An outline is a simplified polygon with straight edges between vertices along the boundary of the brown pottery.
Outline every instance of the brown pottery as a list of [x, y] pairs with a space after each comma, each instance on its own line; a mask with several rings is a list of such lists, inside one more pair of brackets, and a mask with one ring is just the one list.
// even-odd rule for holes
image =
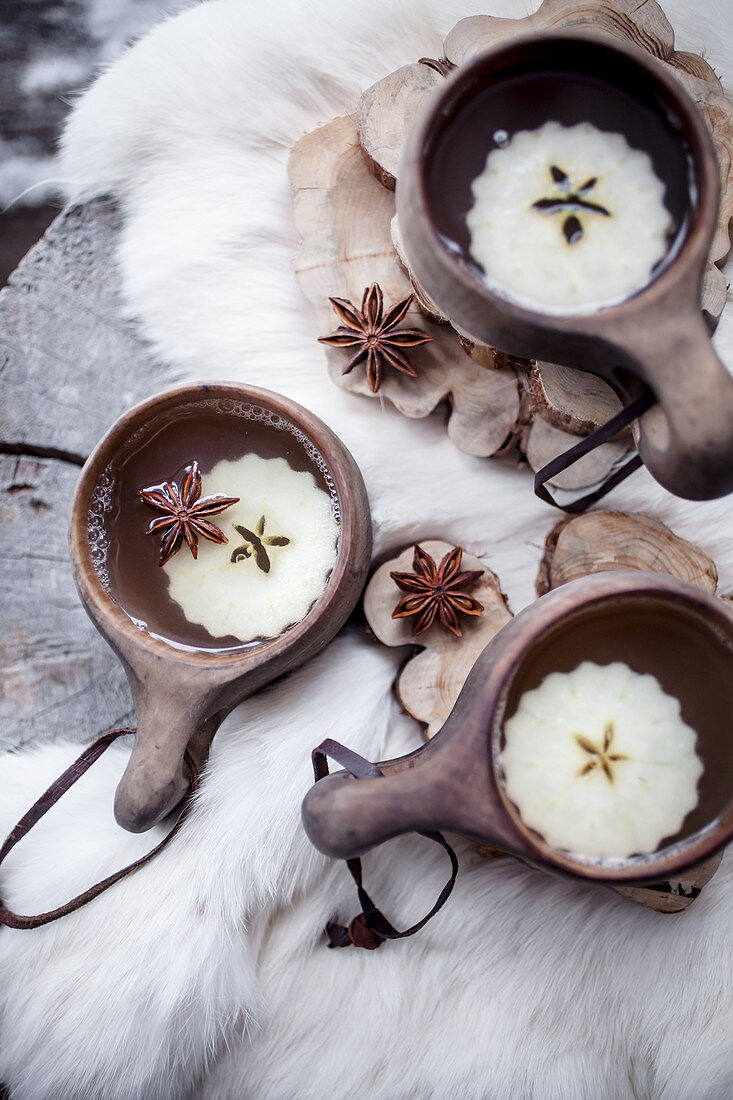
[[[701, 113], [668, 69], [647, 53], [597, 33], [574, 31], [521, 36], [488, 51], [450, 75], [440, 93], [431, 98], [412, 130], [404, 152], [397, 191], [400, 228], [411, 273], [427, 294], [466, 336], [518, 356], [566, 364], [604, 377], [626, 401], [639, 396], [642, 386], [649, 387], [658, 401], [640, 419], [638, 448], [651, 474], [669, 491], [694, 500], [721, 496], [733, 490], [733, 380], [715, 353], [699, 306], [703, 272], [718, 217], [720, 182], [716, 151]], [[512, 130], [529, 129], [551, 119], [562, 122], [594, 121], [599, 128], [623, 133], [630, 145], [648, 152], [666, 188], [665, 202], [674, 215], [675, 239], [645, 288], [620, 303], [591, 312], [558, 316], [532, 311], [492, 292], [469, 253], [465, 216], [470, 203], [470, 182], [482, 171], [497, 125]], [[546, 102], [528, 99], [523, 92], [540, 73], [551, 74], [558, 86]], [[502, 96], [500, 112], [483, 114], [487, 95]], [[594, 89], [595, 117], [588, 120], [584, 82]], [[473, 131], [456, 123], [474, 117]], [[485, 119], [484, 134], [475, 120]]]
[[[130, 410], [112, 426], [85, 464], [74, 497], [71, 521], [71, 554], [76, 583], [89, 616], [125, 665], [137, 710], [138, 726], [134, 749], [115, 798], [115, 814], [120, 825], [134, 832], [148, 829], [176, 806], [187, 790], [182, 761], [186, 746], [201, 763], [219, 723], [239, 701], [321, 650], [345, 622], [360, 595], [370, 562], [371, 528], [366, 489], [355, 461], [335, 434], [313, 414], [287, 398], [259, 388], [230, 384], [211, 383], [179, 387], [156, 396]], [[155, 438], [156, 425], [172, 426], [191, 415], [226, 416], [249, 414], [254, 410], [276, 440], [281, 431], [292, 453], [299, 453], [307, 469], [307, 455], [317, 454], [341, 516], [336, 561], [323, 592], [302, 620], [276, 637], [251, 646], [202, 647], [179, 645], [140, 627], [123, 608], [119, 593], [100, 573], [97, 548], [90, 532], [93, 509], [99, 510], [99, 486], [113, 482], [115, 469], [142, 439]], [[141, 531], [153, 516], [140, 504]], [[243, 418], [241, 432], [246, 441], [249, 421]]]
[[[318, 849], [331, 857], [351, 858], [396, 835], [412, 830], [457, 832], [544, 869], [612, 885], [664, 881], [711, 855], [733, 837], [733, 616], [721, 601], [686, 583], [657, 573], [615, 571], [588, 576], [567, 584], [535, 601], [499, 631], [478, 658], [445, 725], [434, 738], [410, 755], [380, 764], [382, 777], [360, 780], [340, 771], [319, 781], [304, 799], [302, 814], [307, 835]], [[503, 746], [503, 722], [513, 714], [523, 693], [538, 686], [551, 671], [568, 672], [586, 659], [602, 665], [621, 660], [637, 672], [654, 674], [665, 691], [679, 698], [683, 720], [697, 732], [697, 751], [705, 768], [699, 784], [699, 801], [676, 836], [665, 839], [657, 852], [625, 858], [590, 858], [549, 847], [538, 834], [526, 826], [505, 793], [498, 759]]]

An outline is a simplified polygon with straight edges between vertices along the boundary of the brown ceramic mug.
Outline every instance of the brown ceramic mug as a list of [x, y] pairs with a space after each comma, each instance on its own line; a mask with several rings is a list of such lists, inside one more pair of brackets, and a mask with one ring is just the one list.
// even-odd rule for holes
[[[366, 490], [357, 464], [336, 435], [314, 415], [287, 398], [257, 387], [209, 383], [175, 388], [137, 405], [114, 424], [85, 464], [74, 496], [71, 520], [71, 556], [76, 583], [89, 616], [124, 664], [137, 710], [138, 726], [134, 749], [115, 798], [117, 822], [133, 832], [148, 829], [179, 803], [188, 787], [182, 763], [186, 747], [200, 763], [219, 724], [240, 700], [321, 650], [345, 622], [360, 595], [370, 562], [371, 528]], [[161, 480], [198, 455], [196, 442], [187, 440], [191, 425], [219, 448], [238, 458], [254, 433], [260, 451], [282, 455], [297, 469], [308, 470], [330, 492], [340, 519], [335, 563], [322, 592], [305, 616], [276, 637], [245, 645], [213, 639], [201, 630], [198, 635], [177, 634], [182, 625], [170, 608], [174, 630], [162, 630], [153, 615], [144, 629], [139, 619], [145, 614], [145, 586], [132, 577], [122, 583], [122, 566], [111, 567], [122, 535], [157, 567], [157, 546], [142, 537], [152, 514], [136, 500], [140, 485], [130, 472], [137, 462], [159, 472], [146, 483]], [[112, 539], [107, 536], [116, 516], [115, 492], [136, 504]]]
[[[651, 474], [669, 491], [694, 500], [721, 496], [733, 490], [733, 380], [714, 352], [699, 305], [703, 273], [718, 217], [720, 184], [717, 156], [703, 116], [667, 67], [643, 51], [596, 33], [574, 31], [520, 36], [487, 51], [451, 75], [440, 92], [430, 99], [412, 130], [403, 155], [397, 191], [397, 206], [404, 249], [413, 277], [463, 334], [521, 357], [538, 358], [592, 372], [608, 381], [624, 400], [634, 401], [648, 387], [658, 402], [639, 419], [638, 449]], [[645, 287], [619, 303], [589, 312], [551, 314], [529, 309], [489, 289], [481, 266], [471, 258], [466, 215], [472, 201], [471, 183], [482, 171], [497, 133], [508, 134], [553, 120], [569, 125], [588, 120], [591, 89], [598, 128], [622, 133], [631, 147], [647, 151], [665, 188], [665, 201], [673, 220], [673, 240]], [[524, 89], [545, 74], [550, 83], [548, 96], [532, 99]]]
[[[341, 771], [320, 780], [305, 797], [302, 810], [305, 829], [316, 848], [332, 857], [349, 859], [394, 836], [409, 831], [452, 831], [469, 837], [547, 870], [613, 885], [665, 881], [711, 855], [733, 837], [733, 616], [722, 601], [672, 577], [643, 572], [613, 571], [580, 578], [544, 596], [522, 611], [493, 638], [476, 662], [447, 721], [436, 737], [408, 756], [378, 764], [382, 777], [358, 780]], [[621, 660], [638, 673], [652, 673], [666, 692], [680, 700], [683, 720], [697, 732], [697, 752], [704, 766], [697, 807], [688, 814], [678, 835], [666, 838], [656, 852], [624, 858], [590, 858], [553, 848], [525, 824], [505, 791], [499, 758], [504, 742], [504, 723], [515, 712], [522, 694], [537, 687], [550, 672], [568, 672], [585, 660], [602, 665]]]

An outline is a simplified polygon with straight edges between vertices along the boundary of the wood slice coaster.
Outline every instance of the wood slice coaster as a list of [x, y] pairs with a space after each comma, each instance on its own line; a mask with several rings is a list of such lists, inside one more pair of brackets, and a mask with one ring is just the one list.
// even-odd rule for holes
[[[379, 184], [369, 171], [361, 151], [353, 117], [347, 116], [335, 119], [304, 137], [292, 148], [288, 174], [295, 194], [294, 218], [303, 241], [294, 261], [299, 285], [315, 309], [319, 333], [328, 334], [338, 323], [328, 297], [345, 298], [359, 305], [365, 288], [376, 281], [384, 293], [385, 309], [411, 293], [410, 283], [397, 260], [389, 228], [394, 214], [394, 195]], [[451, 328], [428, 321], [413, 307], [405, 317], [405, 326], [423, 328], [432, 342], [410, 350], [410, 359], [418, 373], [417, 379], [390, 369], [376, 395], [372, 394], [362, 366], [345, 375], [341, 373], [348, 356], [339, 348], [325, 349], [332, 381], [352, 393], [387, 398], [404, 416], [424, 418], [446, 399], [451, 405], [447, 431], [460, 450], [479, 456], [490, 455], [501, 449], [516, 428], [520, 405], [517, 372], [507, 356], [495, 354], [492, 370], [472, 360]]]
[[[390, 370], [376, 394], [371, 392], [361, 365], [345, 376], [340, 373], [349, 356], [341, 349], [327, 348], [328, 373], [341, 388], [369, 397], [385, 397], [406, 417], [425, 417], [444, 401], [450, 406], [447, 431], [460, 451], [483, 457], [513, 453], [536, 471], [604, 423], [621, 408], [619, 400], [606, 383], [586, 373], [548, 363], [517, 360], [456, 335], [448, 319], [411, 276], [405, 260], [395, 216], [394, 196], [403, 144], [420, 108], [453, 69], [505, 38], [523, 32], [583, 26], [603, 31], [639, 46], [668, 64], [700, 107], [712, 131], [720, 160], [722, 189], [721, 213], [703, 286], [702, 307], [714, 327], [727, 299], [727, 283], [720, 269], [730, 249], [729, 223], [733, 213], [733, 108], [712, 68], [699, 56], [674, 50], [674, 32], [656, 0], [583, 0], [545, 0], [536, 12], [520, 20], [477, 15], [460, 21], [446, 36], [442, 59], [422, 58], [397, 70], [368, 88], [358, 100], [354, 116], [336, 119], [301, 139], [292, 150], [288, 169], [295, 196], [295, 222], [303, 240], [295, 259], [296, 278], [315, 310], [319, 332], [327, 335], [337, 325], [328, 296], [344, 297], [359, 306], [364, 289], [376, 280], [384, 291], [385, 309], [411, 292], [416, 296], [404, 325], [423, 328], [433, 341], [409, 352], [417, 379]], [[601, 482], [632, 447], [632, 435], [627, 431], [590, 454], [552, 482], [557, 488], [576, 490]]]
[[[391, 571], [410, 572], [414, 546], [410, 545], [375, 571], [364, 593], [364, 610], [370, 629], [378, 640], [387, 646], [412, 646], [414, 651], [398, 674], [394, 689], [403, 708], [423, 726], [426, 739], [433, 738], [445, 722], [479, 653], [512, 616], [498, 578], [476, 556], [464, 551], [461, 568], [485, 573], [470, 593], [485, 607], [481, 617], [461, 617], [462, 637], [457, 637], [435, 624], [416, 638], [412, 635], [412, 619], [391, 618], [401, 593], [390, 575]], [[646, 515], [611, 512], [597, 512], [563, 519], [549, 532], [536, 584], [538, 596], [584, 575], [612, 569], [639, 569], [670, 574], [713, 594], [717, 586], [717, 569], [712, 559], [699, 547], [679, 537], [659, 521]], [[689, 907], [715, 872], [722, 858], [722, 852], [688, 871], [683, 879], [642, 887], [613, 887], [620, 895], [659, 912], [674, 913]], [[424, 540], [419, 545], [437, 562], [454, 547], [440, 540]], [[485, 855], [503, 855], [481, 845], [478, 850]]]
[[542, 595], [570, 581], [589, 574], [614, 569], [638, 569], [672, 575], [712, 594], [716, 592], [718, 577], [717, 569], [712, 559], [698, 546], [677, 536], [665, 525], [649, 515], [597, 511], [582, 516], [561, 519], [548, 534], [536, 584], [537, 596]]
[[[433, 625], [416, 640], [412, 634], [413, 619], [392, 619], [392, 612], [401, 594], [390, 576], [391, 571], [410, 572], [414, 549], [411, 545], [376, 570], [364, 593], [364, 609], [370, 628], [379, 641], [388, 646], [418, 645], [422, 650], [411, 658], [402, 669], [395, 684], [395, 691], [404, 709], [425, 726], [427, 739], [434, 736], [445, 722], [476, 659], [491, 639], [512, 617], [497, 577], [474, 555], [464, 551], [461, 570], [481, 570], [484, 574], [470, 593], [484, 606], [481, 617], [461, 619], [462, 637], [457, 637], [438, 625]], [[454, 547], [440, 540], [424, 540], [419, 544], [434, 560], [439, 561]]]

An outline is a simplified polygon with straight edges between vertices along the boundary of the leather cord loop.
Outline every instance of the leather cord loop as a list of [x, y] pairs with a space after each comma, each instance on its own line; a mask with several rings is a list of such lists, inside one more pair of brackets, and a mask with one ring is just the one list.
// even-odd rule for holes
[[[190, 753], [186, 749], [183, 760], [190, 786], [179, 815], [171, 830], [151, 852], [102, 880], [60, 907], [39, 915], [19, 915], [8, 908], [0, 897], [0, 925], [18, 929], [33, 929], [49, 923], [69, 914], [94, 899], [111, 886], [147, 863], [168, 844], [179, 830], [189, 813], [200, 778], [198, 766]], [[136, 733], [135, 728], [121, 728], [102, 735], [86, 748], [64, 773], [55, 780], [48, 789], [30, 808], [13, 829], [0, 849], [0, 865], [15, 846], [78, 780], [118, 737]]]
[[[409, 937], [421, 930], [437, 913], [447, 901], [454, 887], [459, 868], [458, 859], [454, 850], [440, 832], [420, 832], [418, 834], [439, 844], [448, 854], [451, 864], [451, 874], [433, 907], [420, 921], [403, 931], [397, 930], [374, 903], [363, 884], [361, 859], [355, 858], [346, 861], [350, 873], [357, 887], [357, 891], [362, 910], [347, 927], [331, 921], [326, 926], [329, 947], [347, 947], [352, 945], [368, 950], [377, 949], [384, 941]], [[357, 779], [376, 778], [383, 775], [379, 767], [332, 739], [326, 739], [311, 754], [316, 783], [329, 774], [327, 757], [331, 757]]]
[[645, 389], [642, 393], [607, 422], [569, 449], [546, 464], [534, 476], [534, 492], [541, 500], [572, 515], [581, 513], [601, 499], [636, 470], [643, 465], [641, 457], [637, 454], [614, 472], [596, 489], [580, 498], [565, 504], [557, 503], [544, 484], [585, 455], [610, 440], [645, 412], [656, 400], [650, 389]]

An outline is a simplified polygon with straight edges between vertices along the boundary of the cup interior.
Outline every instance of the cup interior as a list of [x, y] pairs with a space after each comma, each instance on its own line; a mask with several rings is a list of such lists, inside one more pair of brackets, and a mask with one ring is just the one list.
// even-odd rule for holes
[[[341, 543], [341, 502], [337, 483], [328, 462], [305, 423], [294, 417], [290, 403], [232, 386], [203, 386], [188, 388], [162, 395], [124, 417], [105, 439], [78, 492], [85, 531], [81, 542], [93, 574], [95, 598], [112, 602], [134, 628], [175, 651], [236, 655], [267, 644], [274, 636], [242, 641], [233, 634], [213, 634], [203, 625], [188, 618], [179, 604], [171, 598], [167, 577], [159, 565], [160, 537], [148, 537], [147, 526], [156, 515], [139, 501], [140, 489], [176, 478], [178, 483], [194, 458], [199, 464], [203, 481], [203, 496], [207, 495], [207, 473], [221, 460], [237, 460], [250, 453], [265, 459], [284, 459], [292, 471], [310, 473], [317, 487], [330, 498], [333, 517], [338, 526], [336, 555]], [[224, 514], [208, 516], [229, 537], [226, 553], [241, 540]], [[332, 569], [322, 593], [304, 617], [309, 617], [334, 579], [336, 568]], [[279, 637], [302, 620], [302, 616], [276, 636]], [[178, 552], [187, 557], [190, 553], [185, 543]], [[251, 524], [254, 529], [259, 517], [252, 513]]]
[[[492, 730], [492, 756], [500, 794], [515, 823], [548, 858], [581, 869], [590, 865], [636, 869], [641, 877], [649, 867], [669, 858], [683, 862], [691, 849], [714, 833], [719, 836], [733, 831], [733, 734], [730, 727], [733, 710], [733, 620], [727, 624], [724, 611], [714, 616], [693, 603], [660, 594], [636, 592], [580, 607], [544, 630], [519, 660], [504, 688]], [[666, 693], [680, 700], [682, 720], [697, 733], [697, 753], [705, 767], [698, 784], [699, 801], [676, 834], [664, 838], [656, 852], [624, 858], [586, 858], [581, 854], [553, 850], [523, 822], [516, 807], [506, 795], [498, 757], [505, 743], [504, 724], [516, 711], [523, 694], [538, 687], [551, 672], [571, 672], [584, 660], [604, 665], [621, 660], [635, 672], [654, 676]]]
[[473, 202], [472, 182], [483, 171], [489, 152], [507, 144], [518, 131], [535, 130], [550, 120], [568, 127], [585, 122], [600, 130], [623, 135], [631, 148], [649, 154], [655, 173], [664, 185], [664, 202], [670, 216], [666, 253], [651, 271], [649, 284], [676, 260], [697, 216], [701, 180], [696, 124], [691, 115], [694, 109], [671, 86], [671, 77], [652, 68], [660, 63], [589, 36], [545, 35], [534, 38], [519, 38], [473, 61], [454, 75], [434, 105], [424, 131], [421, 154], [422, 187], [428, 216], [439, 246], [487, 292], [482, 265], [472, 256], [466, 216]]

